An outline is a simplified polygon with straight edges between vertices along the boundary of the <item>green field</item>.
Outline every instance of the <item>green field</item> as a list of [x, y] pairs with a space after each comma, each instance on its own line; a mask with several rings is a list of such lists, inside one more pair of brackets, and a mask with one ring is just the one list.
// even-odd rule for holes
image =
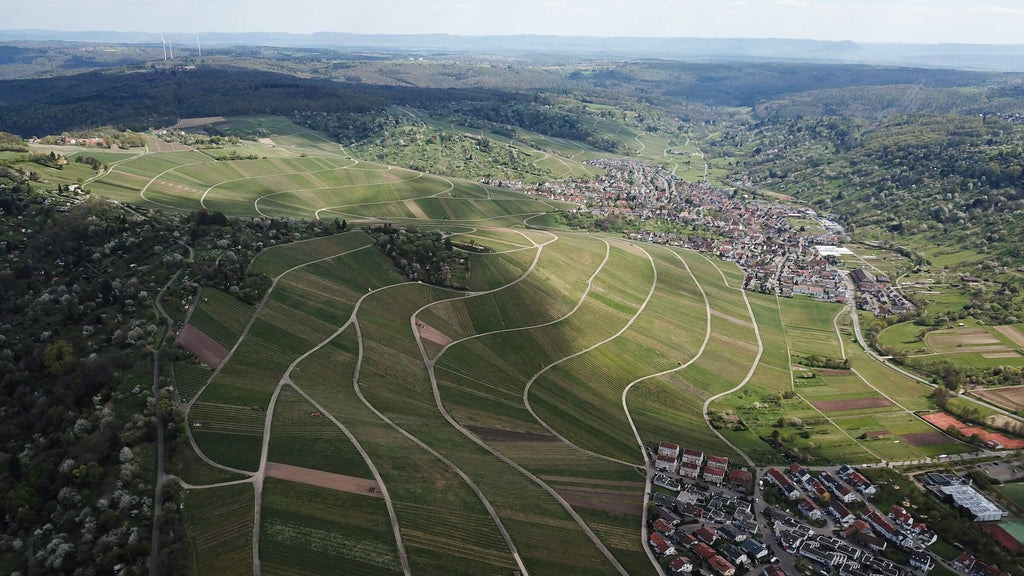
[[[809, 463], [828, 464], [914, 459], [961, 450], [956, 443], [914, 446], [903, 437], [933, 431], [911, 411], [930, 407], [929, 388], [893, 373], [852, 345], [840, 306], [743, 292], [741, 268], [686, 250], [560, 229], [551, 213], [565, 205], [463, 180], [351, 158], [342, 146], [279, 118], [228, 119], [223, 129], [268, 129], [274, 142], [210, 151], [223, 157], [263, 150], [260, 160], [214, 159], [196, 152], [143, 153], [118, 164], [91, 185], [92, 192], [154, 208], [182, 211], [204, 208], [234, 216], [346, 219], [353, 230], [281, 245], [268, 240], [249, 267], [272, 282], [260, 304], [249, 306], [228, 293], [203, 288], [189, 322], [233, 353], [216, 374], [189, 359], [175, 361], [175, 382], [198, 453], [182, 440], [169, 457], [169, 469], [191, 485], [233, 481], [273, 463], [378, 482], [379, 497], [344, 492], [257, 475], [242, 484], [187, 492], [186, 513], [196, 574], [249, 573], [254, 554], [266, 574], [397, 574], [405, 557], [413, 574], [431, 576], [507, 574], [522, 567], [535, 576], [644, 574], [653, 569], [638, 535], [645, 500], [642, 446], [669, 441], [728, 457], [734, 464], [783, 462], [788, 449]], [[455, 290], [408, 281], [359, 225], [384, 220], [421, 226], [446, 234], [465, 265]], [[483, 137], [529, 158], [537, 174], [556, 179], [599, 174], [582, 161], [601, 156], [585, 146], [524, 131], [513, 141], [424, 117], [409, 138], [423, 131], [466, 132], [457, 137], [470, 141]], [[685, 136], [650, 134], [628, 126], [633, 119], [592, 119], [595, 126], [638, 157], [699, 181], [705, 174], [698, 147]], [[793, 363], [850, 358], [853, 370], [833, 371], [800, 367], [794, 379]], [[848, 410], [836, 402], [878, 399], [890, 395], [891, 405]], [[226, 251], [212, 248], [196, 253], [200, 262], [215, 263]], [[215, 552], [233, 563], [229, 569], [218, 563]], [[725, 174], [713, 161], [710, 178]], [[780, 449], [760, 439], [777, 437]]]
[[384, 576], [402, 574], [385, 505], [382, 499], [268, 478], [264, 486], [261, 522], [260, 562], [263, 574], [290, 575], [303, 573], [372, 576]]
[[1016, 483], [997, 486], [997, 490], [1012, 502], [1020, 509], [1024, 509], [1024, 484]]
[[242, 576], [252, 574], [252, 531], [254, 511], [254, 499], [252, 485], [243, 484], [232, 486], [186, 491], [183, 504], [185, 522], [189, 535], [190, 567], [198, 574], [217, 574]]

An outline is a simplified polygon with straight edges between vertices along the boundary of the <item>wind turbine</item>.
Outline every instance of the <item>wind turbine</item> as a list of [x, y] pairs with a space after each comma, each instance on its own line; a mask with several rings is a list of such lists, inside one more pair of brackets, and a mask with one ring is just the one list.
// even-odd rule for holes
[[161, 35], [161, 39], [163, 51], [163, 60], [166, 61], [167, 59], [167, 44], [165, 39], [163, 35]]
[[197, 35], [198, 58], [201, 59], [202, 55], [201, 48], [201, 43], [199, 35]]
[[170, 59], [173, 60], [173, 46], [172, 42], [169, 41], [168, 44]]

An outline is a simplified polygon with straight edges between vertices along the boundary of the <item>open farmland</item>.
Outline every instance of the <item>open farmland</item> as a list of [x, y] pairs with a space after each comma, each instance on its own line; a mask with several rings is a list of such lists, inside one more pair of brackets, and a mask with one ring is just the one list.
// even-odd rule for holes
[[[276, 152], [261, 160], [214, 160], [190, 150], [142, 154], [125, 161], [91, 184], [95, 193], [153, 208], [188, 211], [204, 208], [239, 217], [347, 220], [353, 230], [281, 245], [267, 239], [248, 270], [271, 281], [261, 300], [252, 306], [225, 292], [203, 288], [189, 317], [187, 343], [211, 368], [192, 360], [176, 360], [176, 388], [187, 416], [187, 450], [175, 449], [171, 470], [196, 487], [186, 497], [196, 574], [219, 574], [224, 568], [203, 554], [220, 545], [239, 574], [350, 574], [457, 575], [498, 574], [630, 576], [654, 572], [640, 535], [648, 498], [645, 448], [666, 440], [729, 458], [734, 467], [783, 462], [788, 451], [809, 462], [827, 464], [912, 459], [963, 450], [910, 411], [930, 407], [927, 387], [905, 382], [849, 344], [834, 325], [840, 306], [743, 292], [743, 270], [694, 251], [560, 229], [551, 213], [567, 205], [471, 182], [359, 160], [313, 132], [283, 123], [291, 132], [271, 135]], [[385, 221], [440, 231], [467, 266], [459, 271], [458, 290], [409, 281], [358, 224]], [[539, 165], [566, 176], [594, 172], [578, 162], [593, 153], [553, 138], [524, 133]], [[638, 153], [681, 164], [698, 152], [691, 145], [673, 147], [669, 141], [625, 130], [615, 136]], [[217, 491], [228, 496], [205, 511], [193, 502]], [[853, 369], [825, 370], [814, 364], [848, 357]], [[197, 254], [207, 264], [226, 255], [229, 245]], [[247, 507], [232, 524], [222, 516]]]

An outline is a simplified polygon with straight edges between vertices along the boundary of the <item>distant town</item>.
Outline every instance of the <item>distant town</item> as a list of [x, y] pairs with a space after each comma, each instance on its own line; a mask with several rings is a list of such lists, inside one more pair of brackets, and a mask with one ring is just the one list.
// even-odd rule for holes
[[[735, 262], [746, 274], [744, 287], [749, 290], [789, 297], [803, 295], [827, 302], [847, 302], [854, 298], [855, 289], [861, 292], [856, 306], [882, 316], [913, 311], [914, 306], [885, 274], [874, 274], [865, 269], [846, 270], [841, 265], [841, 257], [853, 253], [841, 246], [848, 238], [842, 226], [810, 209], [736, 194], [704, 182], [686, 182], [665, 168], [625, 159], [602, 159], [585, 162], [605, 170], [605, 175], [593, 181], [574, 178], [527, 187], [518, 182], [485, 181], [491, 184], [521, 189], [532, 195], [579, 204], [582, 211], [600, 218], [617, 215], [634, 218], [640, 221], [657, 220], [702, 232], [686, 234], [648, 229], [625, 231], [626, 236], [635, 240], [684, 247], [715, 254], [723, 260]], [[792, 221], [812, 222], [816, 231], [803, 230]]]

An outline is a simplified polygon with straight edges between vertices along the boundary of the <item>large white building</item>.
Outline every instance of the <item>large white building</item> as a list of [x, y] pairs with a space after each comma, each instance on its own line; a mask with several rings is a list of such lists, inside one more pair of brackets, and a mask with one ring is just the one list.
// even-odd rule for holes
[[969, 485], [937, 486], [938, 491], [950, 496], [958, 507], [968, 510], [976, 522], [1000, 520], [1008, 513]]

